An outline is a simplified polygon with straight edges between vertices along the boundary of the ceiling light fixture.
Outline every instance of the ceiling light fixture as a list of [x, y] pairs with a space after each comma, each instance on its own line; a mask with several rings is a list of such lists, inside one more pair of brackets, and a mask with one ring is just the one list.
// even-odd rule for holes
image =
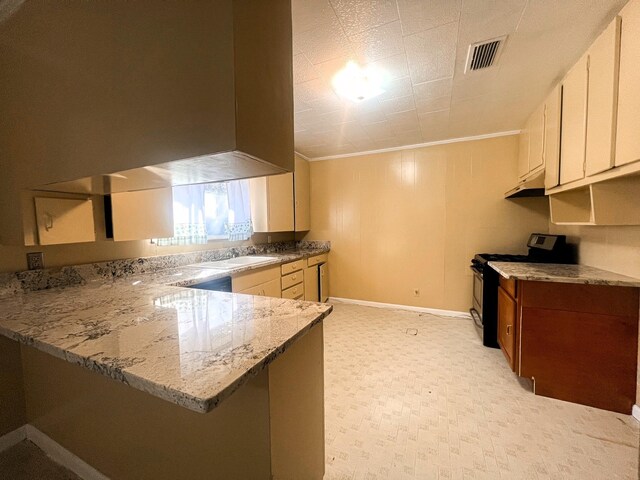
[[387, 80], [387, 75], [384, 70], [370, 66], [365, 67], [361, 67], [353, 61], [349, 61], [346, 66], [335, 74], [332, 80], [333, 87], [339, 95], [354, 101], [362, 101], [376, 96], [385, 92], [384, 86]]

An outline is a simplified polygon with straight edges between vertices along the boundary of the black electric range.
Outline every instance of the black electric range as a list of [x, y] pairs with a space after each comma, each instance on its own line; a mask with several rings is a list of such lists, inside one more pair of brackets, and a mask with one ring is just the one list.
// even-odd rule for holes
[[562, 235], [554, 235], [533, 233], [526, 244], [530, 252], [526, 255], [498, 254], [483, 253], [475, 255], [471, 262], [471, 268], [473, 272], [473, 305], [470, 312], [481, 336], [484, 345], [488, 347], [499, 348], [497, 341], [497, 306], [499, 274], [487, 264], [492, 261], [534, 263], [575, 263], [573, 251], [570, 245], [566, 243], [566, 237]]

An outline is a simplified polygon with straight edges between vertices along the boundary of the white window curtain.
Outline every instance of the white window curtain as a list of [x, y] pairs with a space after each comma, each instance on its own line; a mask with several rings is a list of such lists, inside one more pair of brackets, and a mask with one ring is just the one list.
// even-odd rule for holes
[[208, 240], [205, 221], [205, 204], [204, 199], [205, 185], [187, 185], [173, 188], [174, 237], [168, 238], [158, 239], [158, 245], [179, 245], [206, 244]]
[[234, 241], [248, 240], [253, 233], [251, 218], [249, 180], [239, 180], [237, 181], [231, 181], [227, 183], [227, 191], [229, 210], [226, 228], [229, 240]]
[[249, 184], [249, 180], [240, 180], [217, 184], [202, 184], [173, 187], [174, 237], [157, 239], [157, 243], [162, 246], [179, 245], [206, 244], [209, 238], [226, 238], [233, 241], [248, 240], [253, 233], [251, 218]]

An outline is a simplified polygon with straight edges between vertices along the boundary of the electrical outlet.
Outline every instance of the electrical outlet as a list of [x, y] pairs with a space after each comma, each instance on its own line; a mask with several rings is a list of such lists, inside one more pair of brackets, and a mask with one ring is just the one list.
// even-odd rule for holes
[[420, 295], [420, 290], [418, 288], [414, 288], [413, 291], [413, 296], [415, 297], [419, 297]]
[[29, 270], [36, 270], [44, 268], [44, 261], [42, 252], [35, 252], [31, 253], [27, 253], [27, 262]]

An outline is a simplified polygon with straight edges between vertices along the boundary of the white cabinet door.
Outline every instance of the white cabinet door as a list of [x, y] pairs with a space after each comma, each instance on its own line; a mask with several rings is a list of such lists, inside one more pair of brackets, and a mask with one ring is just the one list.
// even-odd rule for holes
[[39, 241], [39, 245], [48, 245], [87, 242], [94, 242], [96, 239], [92, 199], [78, 199], [37, 197], [34, 199], [36, 214]]
[[640, 159], [640, 142], [638, 141], [640, 128], [640, 2], [636, 0], [631, 0], [621, 12], [622, 20], [622, 31], [620, 49], [619, 85], [615, 165], [623, 165]]
[[293, 183], [293, 173], [282, 174], [268, 177], [269, 193], [269, 231], [274, 232], [294, 231], [294, 206]]
[[562, 118], [560, 175], [560, 183], [563, 185], [584, 177], [584, 171], [586, 140], [586, 132], [588, 92], [588, 58], [586, 53], [568, 73], [563, 83]]
[[586, 146], [586, 174], [591, 175], [605, 171], [614, 166], [614, 156], [617, 104], [618, 86], [618, 76], [621, 18], [617, 17], [597, 39], [589, 50], [589, 81]]
[[310, 231], [310, 166], [308, 161], [303, 159], [296, 155], [295, 160], [294, 185], [295, 213], [295, 231]]
[[562, 98], [562, 89], [561, 85], [557, 85], [545, 101], [546, 108], [545, 121], [545, 140], [544, 147], [545, 169], [545, 187], [549, 189], [559, 185], [560, 147], [561, 104]]
[[111, 194], [113, 241], [122, 241], [173, 237], [174, 233], [173, 212], [173, 197], [171, 188], [155, 189]]
[[529, 173], [539, 170], [544, 164], [544, 155], [545, 111], [545, 105], [543, 102], [533, 113], [528, 123], [530, 135], [529, 160]]
[[254, 232], [277, 232], [294, 231], [294, 182], [292, 173], [250, 179], [251, 214]]
[[525, 178], [529, 171], [530, 136], [527, 126], [526, 125], [524, 131], [523, 129], [519, 135], [519, 146], [518, 169], [518, 178], [520, 179]]

